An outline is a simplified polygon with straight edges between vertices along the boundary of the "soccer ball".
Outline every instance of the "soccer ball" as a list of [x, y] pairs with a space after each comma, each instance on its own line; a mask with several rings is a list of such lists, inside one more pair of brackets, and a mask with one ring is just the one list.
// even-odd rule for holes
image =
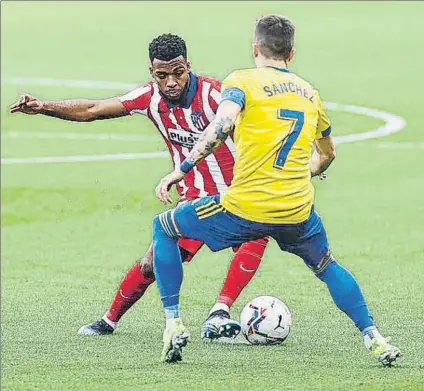
[[240, 321], [242, 330], [245, 337], [251, 344], [266, 345], [276, 345], [280, 344], [288, 337], [292, 323], [291, 314], [287, 305], [277, 298], [270, 296], [261, 296], [254, 299], [246, 305], [242, 311]]

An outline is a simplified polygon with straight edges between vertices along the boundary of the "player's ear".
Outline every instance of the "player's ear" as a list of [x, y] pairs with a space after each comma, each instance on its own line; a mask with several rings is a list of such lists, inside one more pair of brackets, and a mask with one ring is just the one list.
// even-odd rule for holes
[[259, 49], [256, 43], [253, 43], [253, 54], [254, 58], [257, 58], [259, 55]]
[[295, 47], [294, 49], [293, 47], [292, 49], [289, 56], [287, 60], [287, 63], [290, 63], [293, 59], [295, 55], [296, 51]]
[[154, 77], [153, 71], [153, 67], [151, 66], [149, 66], [149, 70], [152, 77]]
[[191, 70], [191, 65], [190, 61], [187, 61], [186, 64], [188, 72], [189, 71]]

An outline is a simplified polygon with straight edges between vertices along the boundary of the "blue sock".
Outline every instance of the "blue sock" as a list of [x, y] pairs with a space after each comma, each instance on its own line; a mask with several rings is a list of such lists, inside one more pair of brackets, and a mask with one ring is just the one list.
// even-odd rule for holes
[[181, 257], [177, 242], [179, 238], [170, 236], [162, 225], [159, 216], [154, 218], [153, 227], [153, 236], [154, 272], [163, 306], [165, 310], [166, 319], [180, 317], [179, 300], [179, 294], [183, 276], [183, 270]]
[[338, 308], [349, 316], [355, 324], [358, 329], [362, 332], [366, 329], [375, 325], [359, 286], [352, 274], [336, 262], [331, 262], [323, 272], [317, 275], [319, 279], [326, 283], [330, 293], [334, 301]]
[[178, 304], [174, 305], [173, 305], [165, 307], [165, 318], [167, 319], [171, 319], [180, 317], [180, 305]]

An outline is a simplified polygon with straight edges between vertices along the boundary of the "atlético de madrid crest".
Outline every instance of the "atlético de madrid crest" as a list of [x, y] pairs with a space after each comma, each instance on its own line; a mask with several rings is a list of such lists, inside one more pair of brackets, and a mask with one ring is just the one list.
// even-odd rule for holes
[[200, 112], [192, 112], [191, 114], [191, 118], [194, 125], [198, 130], [203, 131], [206, 127], [206, 125], [202, 117], [202, 113]]

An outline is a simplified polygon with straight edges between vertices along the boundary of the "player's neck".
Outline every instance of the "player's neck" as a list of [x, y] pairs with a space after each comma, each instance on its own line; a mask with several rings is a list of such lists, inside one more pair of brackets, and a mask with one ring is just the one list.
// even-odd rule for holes
[[257, 57], [259, 58], [255, 58], [256, 67], [258, 68], [265, 67], [273, 67], [282, 69], [286, 69], [288, 68], [287, 63], [283, 60], [277, 60], [269, 59], [261, 57]]

